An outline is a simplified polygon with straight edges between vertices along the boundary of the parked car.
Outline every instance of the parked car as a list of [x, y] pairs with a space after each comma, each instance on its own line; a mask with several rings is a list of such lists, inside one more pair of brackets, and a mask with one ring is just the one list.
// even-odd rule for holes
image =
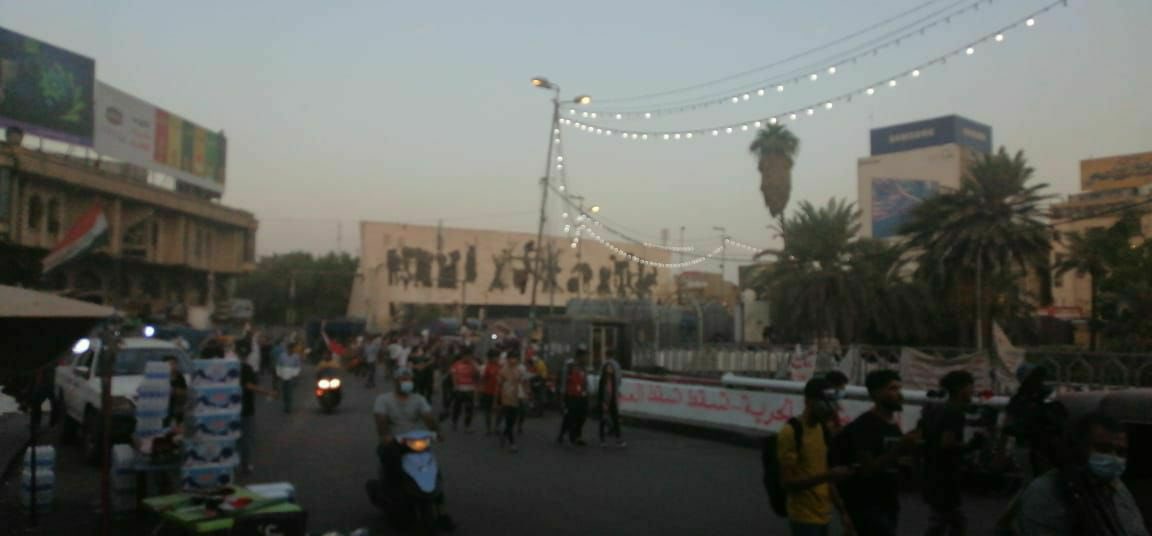
[[66, 357], [55, 373], [56, 402], [64, 411], [63, 434], [66, 441], [79, 435], [86, 459], [94, 463], [99, 460], [103, 434], [109, 432], [113, 443], [128, 441], [135, 427], [135, 402], [138, 388], [143, 380], [146, 363], [161, 360], [168, 356], [176, 356], [181, 370], [187, 376], [193, 367], [186, 353], [173, 342], [145, 337], [130, 337], [123, 339], [112, 366], [111, 391], [111, 407], [112, 417], [109, 431], [103, 429], [101, 415], [101, 363], [97, 357], [102, 347], [98, 338], [88, 339], [88, 343], [76, 349], [84, 350]]

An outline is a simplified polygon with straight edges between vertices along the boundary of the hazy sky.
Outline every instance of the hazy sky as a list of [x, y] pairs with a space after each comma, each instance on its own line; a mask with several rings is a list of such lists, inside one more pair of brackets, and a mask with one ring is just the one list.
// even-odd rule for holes
[[[356, 252], [358, 219], [392, 221], [534, 231], [549, 114], [548, 93], [530, 87], [529, 78], [542, 74], [561, 84], [569, 97], [584, 92], [601, 101], [690, 85], [761, 66], [837, 39], [921, 3], [925, 0], [734, 0], [726, 2], [671, 2], [664, 0], [553, 2], [502, 0], [486, 2], [305, 1], [0, 0], [0, 25], [96, 58], [99, 79], [230, 136], [227, 204], [253, 211], [261, 221], [258, 252], [337, 249], [337, 220], [343, 221], [342, 249]], [[995, 144], [1026, 151], [1041, 178], [1060, 194], [1077, 191], [1080, 158], [1152, 150], [1152, 58], [1152, 2], [1145, 0], [1074, 0], [1038, 19], [1035, 28], [1010, 32], [1005, 43], [979, 47], [973, 56], [955, 58], [918, 79], [792, 125], [803, 144], [794, 172], [793, 199], [823, 203], [830, 195], [856, 199], [856, 159], [867, 155], [869, 128], [954, 113], [992, 125]], [[746, 153], [751, 134], [672, 144], [606, 139], [567, 129], [564, 144], [572, 190], [603, 206], [604, 217], [656, 242], [662, 228], [686, 226], [689, 241], [707, 249], [719, 242], [712, 226], [726, 226], [735, 239], [761, 246], [771, 243], [754, 160]], [[688, 128], [761, 117], [821, 100], [903, 71], [1050, 3], [1045, 0], [999, 0], [875, 56], [841, 67], [836, 75], [746, 104], [720, 107], [644, 124], [648, 128]], [[824, 52], [737, 82], [748, 84], [827, 57]], [[956, 3], [939, 0], [920, 14]], [[556, 225], [560, 210], [554, 203], [550, 211]]]

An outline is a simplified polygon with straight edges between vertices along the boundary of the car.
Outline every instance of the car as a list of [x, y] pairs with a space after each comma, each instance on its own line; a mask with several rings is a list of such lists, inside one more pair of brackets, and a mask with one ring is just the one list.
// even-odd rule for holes
[[192, 364], [187, 354], [173, 342], [145, 337], [128, 337], [122, 339], [113, 366], [111, 382], [111, 422], [109, 431], [103, 429], [101, 415], [101, 379], [100, 360], [96, 358], [100, 351], [101, 343], [97, 338], [83, 339], [55, 370], [56, 403], [64, 410], [63, 435], [66, 441], [73, 439], [79, 434], [86, 459], [91, 463], [99, 462], [104, 433], [111, 433], [111, 443], [128, 442], [135, 427], [135, 402], [138, 387], [143, 380], [146, 362], [160, 361], [169, 356], [176, 356], [180, 369], [188, 379]]

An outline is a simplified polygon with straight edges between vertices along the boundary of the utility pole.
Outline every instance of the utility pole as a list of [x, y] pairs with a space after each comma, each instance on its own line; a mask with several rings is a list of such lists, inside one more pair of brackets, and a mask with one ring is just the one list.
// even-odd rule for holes
[[713, 229], [720, 232], [722, 240], [720, 265], [719, 266], [722, 282], [725, 281], [725, 268], [726, 248], [729, 238], [725, 227], [718, 226], [713, 228]]

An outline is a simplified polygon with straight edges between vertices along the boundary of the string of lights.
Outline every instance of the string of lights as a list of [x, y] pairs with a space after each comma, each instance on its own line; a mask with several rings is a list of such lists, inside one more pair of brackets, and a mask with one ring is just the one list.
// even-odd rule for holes
[[743, 243], [730, 238], [724, 238], [724, 242], [732, 246], [757, 254], [767, 250], [769, 248], [760, 248]]
[[978, 11], [982, 4], [995, 2], [995, 0], [977, 0], [958, 9], [947, 13], [947, 8], [883, 36], [848, 50], [832, 55], [782, 74], [731, 90], [705, 97], [700, 97], [641, 110], [627, 109], [571, 108], [567, 110], [567, 115], [593, 119], [637, 120], [694, 111], [719, 105], [736, 104], [784, 92], [787, 87], [804, 83], [816, 82], [825, 77], [833, 76], [849, 65], [855, 64], [860, 60], [875, 56], [888, 49], [894, 49], [906, 40], [925, 35], [933, 28], [950, 24], [952, 19]]
[[[941, 0], [929, 0], [864, 28], [813, 48], [802, 51], [776, 61], [735, 74], [712, 80], [683, 87], [629, 97], [619, 98], [596, 99], [602, 103], [625, 102], [631, 101], [646, 100], [681, 93], [707, 87], [741, 78], [786, 64], [799, 59], [828, 49], [866, 34], [876, 29], [881, 28], [928, 7], [934, 4], [940, 3]], [[950, 4], [939, 11], [930, 14], [927, 19], [964, 2], [960, 0]], [[988, 0], [989, 4], [994, 0]]]
[[646, 247], [676, 252], [687, 252], [696, 250], [694, 246], [672, 246], [647, 242], [642, 243]]
[[816, 115], [817, 110], [829, 111], [837, 104], [851, 103], [854, 98], [873, 96], [883, 88], [894, 88], [903, 80], [920, 78], [923, 71], [931, 67], [943, 65], [954, 56], [973, 56], [980, 45], [988, 42], [1001, 43], [1006, 41], [1005, 33], [1022, 27], [1031, 28], [1037, 25], [1036, 17], [1064, 4], [1065, 0], [1059, 0], [993, 33], [988, 34], [962, 47], [957, 48], [913, 68], [835, 97], [795, 109], [759, 119], [695, 129], [659, 131], [653, 130], [631, 130], [615, 129], [602, 124], [582, 122], [566, 118], [560, 120], [562, 125], [574, 127], [582, 132], [631, 140], [650, 141], [673, 141], [690, 140], [734, 134], [760, 128], [766, 124], [778, 124], [787, 121], [797, 122], [801, 117]]

